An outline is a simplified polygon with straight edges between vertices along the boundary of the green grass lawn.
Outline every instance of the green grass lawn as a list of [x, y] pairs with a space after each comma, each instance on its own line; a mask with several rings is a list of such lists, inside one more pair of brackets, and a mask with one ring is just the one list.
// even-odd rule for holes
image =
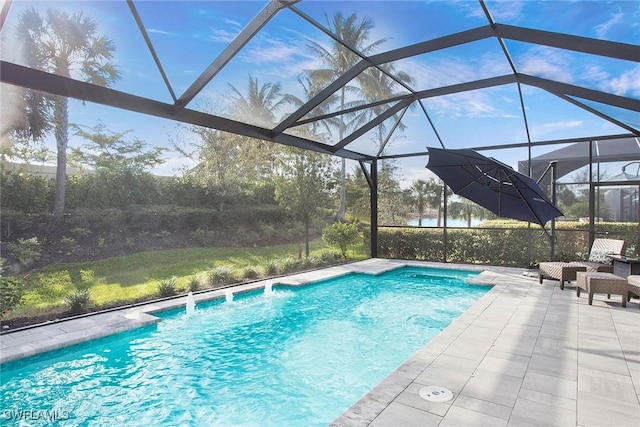
[[[78, 288], [90, 288], [91, 304], [98, 307], [105, 307], [148, 299], [158, 294], [158, 285], [161, 280], [176, 276], [179, 291], [186, 291], [188, 281], [195, 276], [204, 278], [211, 269], [222, 266], [233, 268], [239, 278], [245, 268], [252, 267], [260, 272], [269, 261], [297, 258], [300, 252], [301, 245], [291, 244], [267, 247], [247, 248], [201, 248], [155, 251], [140, 253], [129, 256], [87, 262], [51, 265], [30, 274], [21, 303], [12, 310], [4, 315], [5, 319], [36, 316], [51, 313], [63, 313], [66, 309], [65, 298]], [[311, 258], [317, 258], [326, 252], [336, 253], [336, 249], [328, 246], [320, 239], [315, 239], [310, 246]], [[366, 258], [364, 247], [360, 245], [349, 252], [350, 259], [361, 259]]]

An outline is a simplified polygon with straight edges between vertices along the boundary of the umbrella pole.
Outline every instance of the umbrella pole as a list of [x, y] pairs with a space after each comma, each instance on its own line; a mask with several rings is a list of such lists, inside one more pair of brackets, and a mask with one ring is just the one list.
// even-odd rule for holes
[[[551, 171], [551, 182], [552, 202], [554, 206], [557, 206], [557, 193], [556, 189], [557, 171], [557, 161], [550, 161]], [[555, 260], [555, 253], [556, 233], [555, 235], [556, 227], [555, 229], [556, 221], [553, 217], [551, 221], [550, 242], [550, 260], [553, 261]]]

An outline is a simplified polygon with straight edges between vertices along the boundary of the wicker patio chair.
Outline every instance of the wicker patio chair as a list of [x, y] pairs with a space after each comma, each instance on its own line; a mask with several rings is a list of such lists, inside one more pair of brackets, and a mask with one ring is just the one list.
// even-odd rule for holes
[[604, 239], [600, 238], [594, 240], [590, 253], [588, 261], [572, 262], [568, 263], [564, 262], [541, 262], [539, 266], [539, 271], [538, 275], [540, 284], [542, 284], [544, 278], [552, 279], [560, 281], [560, 289], [563, 290], [565, 281], [572, 281], [576, 280], [576, 275], [578, 271], [605, 272], [613, 272], [613, 268], [611, 264], [611, 259], [606, 255], [617, 255], [624, 254], [626, 245], [625, 240], [609, 239]]
[[582, 290], [585, 290], [588, 294], [588, 304], [592, 306], [593, 297], [595, 293], [600, 293], [607, 294], [607, 298], [610, 299], [612, 294], [621, 295], [621, 303], [622, 307], [626, 307], [629, 293], [627, 279], [615, 275], [611, 273], [601, 272], [577, 272], [576, 293], [579, 298]]
[[628, 285], [628, 300], [630, 301], [632, 297], [633, 296], [640, 297], [640, 275], [631, 275], [627, 277]]

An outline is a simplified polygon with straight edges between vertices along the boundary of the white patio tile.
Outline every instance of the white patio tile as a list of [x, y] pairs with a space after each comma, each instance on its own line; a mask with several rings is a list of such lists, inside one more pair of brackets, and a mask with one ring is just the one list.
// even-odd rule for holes
[[533, 391], [574, 400], [577, 399], [577, 380], [571, 380], [529, 371], [525, 376], [521, 388]]
[[507, 420], [471, 410], [461, 407], [454, 406], [449, 411], [439, 425], [439, 427], [459, 427], [463, 426], [468, 427], [483, 427], [490, 426], [499, 427], [507, 425]]
[[531, 400], [522, 399], [518, 399], [512, 413], [509, 423], [510, 426], [526, 427], [530, 426], [535, 427], [543, 426], [548, 427], [558, 427], [575, 426], [576, 422], [576, 413], [575, 409], [571, 410], [563, 408], [557, 405], [549, 405]]
[[400, 403], [393, 402], [376, 417], [370, 425], [372, 427], [396, 427], [400, 426], [407, 427], [423, 427], [438, 426], [443, 418], [414, 408]]

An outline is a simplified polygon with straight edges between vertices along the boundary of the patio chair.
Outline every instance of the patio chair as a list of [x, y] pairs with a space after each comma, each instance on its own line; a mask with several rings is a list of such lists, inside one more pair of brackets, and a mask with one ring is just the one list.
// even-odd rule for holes
[[560, 289], [563, 290], [565, 281], [572, 281], [576, 280], [576, 275], [578, 271], [596, 272], [613, 272], [613, 268], [611, 264], [611, 259], [606, 255], [619, 255], [624, 254], [626, 245], [624, 240], [598, 238], [594, 240], [590, 253], [588, 261], [572, 262], [568, 263], [564, 262], [540, 262], [538, 277], [541, 285], [544, 278], [560, 280]]
[[631, 275], [627, 277], [628, 285], [628, 301], [630, 301], [632, 297], [636, 296], [634, 297], [640, 298], [640, 275]]

